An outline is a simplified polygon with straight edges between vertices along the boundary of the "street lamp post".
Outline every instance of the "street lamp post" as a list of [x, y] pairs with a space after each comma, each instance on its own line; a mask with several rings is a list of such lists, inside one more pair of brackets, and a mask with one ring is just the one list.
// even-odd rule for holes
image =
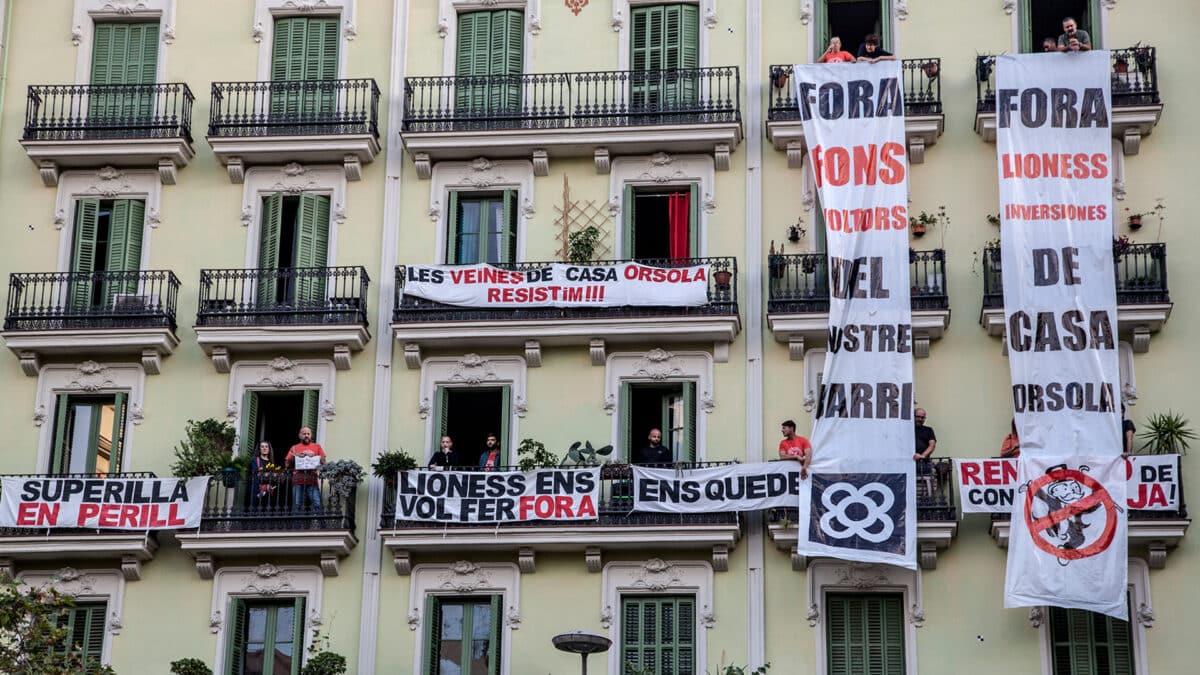
[[576, 653], [581, 655], [582, 675], [587, 675], [587, 659], [590, 654], [607, 651], [611, 645], [611, 640], [606, 637], [597, 634], [580, 631], [573, 631], [553, 636], [552, 641], [553, 645], [559, 650], [570, 653]]

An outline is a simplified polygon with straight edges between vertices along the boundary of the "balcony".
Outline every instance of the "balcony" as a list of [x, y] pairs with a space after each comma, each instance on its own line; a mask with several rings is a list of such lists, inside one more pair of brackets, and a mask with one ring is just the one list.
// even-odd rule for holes
[[[1127, 244], [1114, 251], [1114, 259], [1117, 300], [1118, 333], [1129, 341], [1135, 354], [1148, 352], [1151, 336], [1159, 331], [1170, 315], [1173, 306], [1167, 289], [1166, 243]], [[1005, 333], [1004, 302], [1001, 274], [1001, 250], [997, 248], [986, 248], [983, 255], [984, 291], [980, 322], [992, 337], [1002, 337]]]
[[[403, 346], [407, 366], [413, 369], [420, 368], [422, 347], [475, 347], [486, 346], [524, 347], [526, 362], [535, 367], [541, 364], [542, 345], [589, 345], [592, 365], [604, 365], [608, 345], [622, 343], [667, 342], [712, 343], [717, 362], [727, 362], [729, 345], [741, 330], [737, 299], [737, 261], [732, 256], [682, 259], [637, 259], [640, 264], [664, 268], [710, 265], [712, 270], [708, 283], [708, 304], [696, 307], [658, 306], [577, 307], [573, 308], [476, 308], [447, 305], [403, 294], [407, 269], [402, 265], [397, 267], [392, 329], [398, 342]], [[524, 262], [495, 265], [505, 269], [525, 271], [547, 267], [552, 262]], [[623, 263], [631, 260], [611, 260], [582, 263], [591, 266]]]
[[25, 375], [37, 376], [43, 357], [51, 356], [78, 356], [82, 354], [113, 354], [139, 357], [147, 373], [160, 373], [162, 357], [173, 353], [179, 342], [176, 332], [176, 308], [180, 284], [173, 272], [162, 270], [100, 272], [14, 273], [10, 277], [4, 328], [0, 333], [9, 349], [16, 355]]
[[[0, 573], [15, 578], [17, 567], [29, 563], [39, 567], [49, 565], [61, 566], [69, 560], [101, 560], [119, 563], [126, 580], [140, 580], [142, 563], [154, 558], [159, 545], [156, 531], [62, 528], [54, 529], [0, 528]], [[23, 474], [4, 477], [27, 479], [32, 478], [95, 478], [96, 474]], [[106, 478], [139, 479], [156, 478], [156, 474], [149, 472], [108, 473]]]
[[[1123, 142], [1123, 153], [1128, 156], [1138, 154], [1142, 137], [1150, 135], [1162, 115], [1163, 105], [1158, 90], [1156, 56], [1156, 47], [1140, 46], [1111, 50], [1111, 128], [1113, 137]], [[975, 120], [975, 131], [987, 142], [996, 142], [995, 55], [977, 55], [976, 60], [977, 110]]]
[[294, 352], [331, 351], [336, 369], [347, 370], [351, 364], [351, 352], [362, 350], [369, 339], [367, 308], [369, 278], [364, 267], [312, 267], [308, 268], [244, 269], [201, 269], [198, 315], [194, 329], [201, 348], [210, 356], [217, 372], [228, 373], [232, 352]]
[[[828, 259], [826, 253], [768, 255], [769, 291], [767, 311], [768, 324], [778, 342], [789, 344], [790, 360], [802, 360], [805, 350], [824, 345], [827, 341], [830, 295], [828, 279]], [[912, 353], [915, 358], [927, 358], [930, 342], [941, 338], [949, 323], [950, 309], [946, 284], [946, 269], [945, 252], [941, 249], [915, 251], [910, 249], [910, 266], [912, 317]]]
[[342, 165], [348, 180], [360, 181], [362, 165], [372, 162], [380, 151], [378, 116], [380, 92], [373, 78], [357, 79], [263, 82], [216, 82], [212, 84], [208, 141], [233, 183], [243, 183], [245, 168], [251, 165], [281, 165], [289, 162]]
[[[944, 131], [945, 116], [942, 109], [940, 85], [940, 58], [906, 59], [901, 61], [901, 73], [905, 106], [905, 128], [909, 162], [913, 164], [923, 163], [925, 147], [935, 144]], [[777, 151], [786, 151], [789, 168], [801, 169], [806, 146], [798, 101], [790, 83], [791, 65], [776, 64], [769, 68], [767, 90], [769, 94], [766, 128], [767, 137]]]
[[[629, 465], [602, 465], [600, 497], [597, 507], [598, 519], [593, 521], [532, 521], [517, 523], [455, 523], [395, 520], [397, 486], [387, 485], [380, 526], [384, 546], [392, 552], [397, 574], [408, 575], [411, 571], [413, 554], [444, 555], [453, 552], [501, 551], [516, 553], [522, 573], [534, 573], [537, 552], [583, 552], [588, 572], [601, 572], [603, 550], [690, 549], [711, 549], [714, 570], [727, 571], [729, 554], [741, 535], [738, 513], [663, 514], [632, 511], [632, 471]], [[673, 466], [685, 468], [702, 468], [727, 465], [731, 462], [707, 462]], [[498, 470], [519, 470], [515, 467], [503, 467]]]
[[355, 527], [356, 489], [352, 486], [346, 494], [339, 494], [326, 479], [316, 479], [322, 505], [318, 508], [307, 502], [300, 509], [293, 503], [293, 474], [287, 470], [252, 476], [216, 476], [211, 479], [205, 494], [200, 531], [177, 531], [175, 535], [183, 550], [193, 557], [199, 575], [206, 580], [213, 577], [218, 557], [251, 558], [257, 562], [280, 557], [311, 558], [319, 563], [324, 576], [338, 576], [339, 560], [347, 556], [357, 543]]
[[[953, 460], [949, 458], [932, 458], [918, 463], [916, 482], [918, 526], [918, 561], [922, 569], [937, 569], [937, 552], [948, 548], [956, 536], [958, 527], [957, 509], [955, 504]], [[798, 508], [771, 509], [766, 515], [768, 535], [779, 549], [790, 553], [793, 569], [799, 571], [806, 567], [807, 561], [797, 550], [799, 531], [797, 523]]]
[[185, 83], [106, 85], [31, 85], [28, 90], [24, 131], [21, 144], [40, 172], [44, 185], [56, 187], [61, 170], [103, 167], [157, 167], [163, 184], [175, 184], [177, 169], [187, 165], [194, 155], [190, 123], [194, 97]]
[[649, 155], [656, 152], [712, 154], [717, 170], [728, 170], [730, 154], [742, 138], [740, 107], [740, 75], [737, 66], [686, 69], [525, 74], [520, 75], [419, 77], [406, 78], [403, 141], [414, 161], [419, 178], [430, 179], [433, 162], [470, 159], [486, 154], [488, 158], [532, 158], [535, 176], [548, 176], [550, 157], [593, 156], [598, 174], [609, 174], [611, 157], [623, 154]]

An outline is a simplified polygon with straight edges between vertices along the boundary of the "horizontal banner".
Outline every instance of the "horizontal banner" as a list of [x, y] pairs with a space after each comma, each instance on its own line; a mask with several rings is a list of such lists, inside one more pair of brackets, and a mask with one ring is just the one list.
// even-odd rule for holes
[[634, 465], [634, 510], [642, 512], [677, 513], [702, 513], [757, 510], [781, 507], [795, 507], [800, 491], [800, 463], [791, 461], [731, 465], [698, 469], [645, 468]]
[[425, 521], [471, 523], [489, 523], [558, 520], [596, 520], [599, 497], [600, 468], [586, 469], [546, 469], [528, 472], [468, 472], [408, 471], [400, 474], [395, 516], [398, 521]]
[[[989, 459], [979, 460], [955, 459], [962, 513], [1012, 513], [1015, 487], [1018, 483], [1018, 459]], [[1126, 460], [1126, 500], [1128, 508], [1139, 510], [1177, 510], [1179, 502], [1179, 455], [1131, 455]]]
[[477, 308], [522, 307], [700, 306], [708, 304], [708, 281], [712, 271], [709, 265], [663, 268], [628, 262], [608, 265], [577, 265], [554, 263], [542, 268], [526, 270], [509, 270], [485, 264], [471, 265], [407, 265], [403, 290], [405, 294], [445, 304]]
[[209, 477], [148, 479], [63, 478], [37, 477], [4, 477], [0, 483], [0, 527], [47, 529], [68, 528], [136, 530], [187, 529], [199, 527]]

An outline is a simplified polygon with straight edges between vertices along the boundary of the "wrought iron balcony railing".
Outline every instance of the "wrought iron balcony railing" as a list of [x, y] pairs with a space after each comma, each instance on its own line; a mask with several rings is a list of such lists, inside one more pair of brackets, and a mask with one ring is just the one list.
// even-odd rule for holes
[[[828, 256], [824, 253], [768, 255], [769, 288], [768, 313], [816, 313], [829, 311], [829, 293]], [[947, 309], [949, 305], [946, 283], [946, 263], [944, 249], [916, 251], [910, 249], [911, 304], [913, 309]]]
[[[1110, 50], [1111, 70], [1111, 94], [1113, 107], [1148, 105], [1156, 105], [1161, 103], [1158, 87], [1156, 59], [1156, 47], [1139, 45], [1128, 48]], [[990, 113], [996, 111], [995, 88], [995, 55], [977, 55], [975, 67], [975, 76], [977, 84], [977, 111]]]
[[[953, 459], [947, 458], [935, 457], [917, 462], [916, 478], [917, 517], [919, 522], [953, 522], [958, 519], [954, 490]], [[789, 523], [796, 524], [798, 517], [798, 508], [775, 508], [768, 512], [768, 522], [775, 524]]]
[[[924, 58], [920, 59], [905, 59], [901, 61], [901, 73], [906, 115], [910, 116], [942, 114], [940, 67], [940, 58]], [[768, 73], [769, 87], [768, 121], [778, 121], [801, 120], [798, 104], [791, 80], [792, 64], [777, 64], [770, 66]]]
[[209, 135], [220, 137], [247, 137], [289, 135], [347, 135], [370, 134], [378, 138], [378, 113], [380, 90], [372, 78], [356, 79], [252, 82], [213, 82], [211, 90]]
[[737, 66], [637, 71], [603, 71], [507, 75], [418, 77], [406, 78], [404, 132], [462, 131], [510, 129], [574, 128], [740, 122], [740, 74]]
[[[293, 472], [285, 470], [243, 475], [217, 475], [210, 479], [204, 498], [201, 532], [217, 532], [327, 530], [355, 530], [356, 487], [352, 485], [340, 490], [330, 481], [316, 476], [296, 478]], [[314, 490], [320, 497], [319, 505], [310, 498]]]
[[303, 325], [308, 324], [368, 324], [367, 305], [369, 278], [364, 267], [346, 267], [269, 268], [259, 269], [201, 269], [197, 326]]
[[166, 327], [174, 331], [176, 327], [176, 308], [180, 283], [174, 272], [163, 270], [111, 271], [42, 273], [14, 273], [10, 275], [7, 309], [4, 326], [5, 330], [38, 330], [108, 328], [147, 328]]
[[[710, 265], [712, 271], [708, 283], [708, 304], [696, 307], [660, 306], [585, 307], [565, 308], [475, 308], [449, 305], [403, 294], [407, 268], [401, 265], [396, 268], [396, 289], [393, 308], [393, 322], [499, 320], [578, 319], [584, 318], [719, 315], [734, 315], [738, 314], [737, 295], [737, 263], [734, 257], [708, 257], [703, 258], [592, 261], [578, 264], [590, 266], [607, 265], [626, 262], [635, 262], [652, 267], [669, 268]], [[523, 262], [519, 263], [499, 263], [494, 265], [502, 269], [525, 271], [544, 268], [552, 262]]]
[[[61, 479], [90, 479], [101, 478], [124, 479], [152, 479], [157, 478], [155, 472], [115, 472], [106, 474], [100, 473], [33, 474], [10, 474], [3, 477], [9, 478], [28, 479], [32, 478]], [[73, 536], [98, 534], [104, 532], [111, 533], [115, 531], [80, 528], [57, 528], [50, 530], [43, 528], [30, 528], [4, 527], [0, 530], [0, 537], [41, 536]], [[117, 532], [145, 532], [142, 530], [115, 530]], [[151, 531], [148, 536], [154, 537], [155, 533]]]
[[75, 141], [108, 139], [181, 138], [191, 143], [191, 115], [194, 97], [185, 83], [162, 83], [156, 84], [100, 85], [31, 85], [28, 90], [23, 141]]
[[[1167, 282], [1166, 243], [1141, 243], [1137, 244], [1118, 244], [1114, 246], [1114, 262], [1118, 305], [1127, 305], [1169, 303], [1170, 299]], [[1001, 248], [990, 247], [983, 250], [983, 267], [984, 285], [983, 308], [998, 308], [1004, 305], [1003, 289], [1001, 273]]]
[[[598, 519], [594, 521], [571, 521], [570, 526], [619, 526], [672, 525], [676, 526], [722, 524], [734, 524], [738, 522], [737, 513], [721, 513], [671, 514], [641, 512], [633, 510], [633, 477], [631, 465], [625, 464], [611, 464], [600, 466], [600, 496], [597, 508]], [[401, 529], [458, 527], [479, 527], [479, 523], [450, 523], [427, 521], [395, 520], [397, 485], [390, 482], [385, 488], [383, 510], [379, 527], [384, 530]], [[689, 469], [716, 467], [728, 465], [733, 462], [698, 462], [663, 465], [647, 465], [643, 466]], [[502, 523], [499, 527], [550, 527], [563, 526], [559, 521], [524, 521], [520, 523]], [[517, 471], [518, 467], [507, 466], [496, 468], [500, 471]], [[480, 471], [479, 467], [462, 467], [462, 471]]]

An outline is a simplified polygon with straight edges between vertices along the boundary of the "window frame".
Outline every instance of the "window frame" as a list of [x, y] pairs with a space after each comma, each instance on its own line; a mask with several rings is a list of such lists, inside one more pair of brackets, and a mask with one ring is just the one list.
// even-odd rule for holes
[[70, 32], [72, 42], [76, 47], [75, 84], [83, 85], [90, 84], [96, 23], [113, 22], [159, 22], [158, 50], [154, 81], [159, 84], [165, 81], [167, 52], [175, 39], [175, 18], [176, 0], [139, 0], [134, 7], [118, 5], [110, 0], [74, 0], [71, 25], [65, 28]]
[[[424, 668], [422, 672], [426, 675], [437, 675], [441, 671], [440, 662], [435, 670], [432, 660], [435, 643], [440, 642], [441, 625], [433, 626], [433, 619], [441, 617], [446, 604], [461, 604], [464, 609], [461, 627], [462, 638], [460, 642], [459, 667], [464, 667], [462, 661], [473, 646], [475, 611], [466, 612], [466, 608], [473, 608], [482, 605], [488, 606], [490, 621], [488, 659], [488, 675], [499, 675], [503, 653], [502, 642], [504, 596], [498, 593], [470, 595], [444, 595], [436, 593], [427, 593], [425, 600], [425, 616], [430, 619], [426, 621], [421, 639], [425, 642]], [[439, 659], [442, 653], [440, 645], [436, 645]]]
[[501, 439], [502, 446], [511, 460], [519, 443], [520, 421], [527, 413], [526, 393], [527, 365], [524, 357], [512, 356], [481, 356], [472, 352], [458, 357], [429, 357], [421, 361], [420, 385], [417, 412], [425, 424], [423, 462], [427, 464], [438, 445], [440, 437], [440, 419], [434, 414], [438, 393], [438, 387], [459, 387], [463, 386], [510, 387], [509, 410], [507, 421], [507, 437]]
[[[689, 259], [699, 258], [700, 240], [701, 206], [700, 202], [701, 184], [697, 179], [686, 183], [656, 183], [628, 182], [624, 184], [623, 210], [620, 231], [622, 235], [622, 254], [624, 258], [633, 260], [640, 259], [635, 255], [636, 229], [636, 206], [639, 195], [687, 193], [689, 212], [688, 233]], [[641, 257], [641, 259], [655, 259], [670, 258], [670, 255], [655, 258]]]
[[[903, 624], [904, 601], [903, 594], [893, 591], [847, 592], [839, 590], [828, 590], [823, 593], [823, 614], [827, 617], [832, 617], [831, 602], [835, 596], [852, 601], [862, 598], [880, 600], [881, 622], [880, 636], [869, 635], [870, 626], [866, 624], [861, 625], [857, 632], [862, 635], [860, 649], [869, 654], [871, 650], [866, 643], [881, 642], [880, 656], [886, 659], [887, 643], [882, 641], [883, 637], [893, 630], [898, 630], [902, 655], [905, 650]], [[830, 662], [833, 658], [834, 644], [833, 631], [827, 628], [825, 632], [827, 649], [826, 654], [826, 670], [833, 675], [839, 675]], [[846, 632], [853, 636], [856, 631], [851, 626], [855, 621], [855, 617], [851, 613], [847, 618]], [[899, 626], [888, 626], [888, 613], [899, 620]], [[848, 653], [846, 657], [847, 667], [854, 656]], [[885, 603], [898, 603], [897, 607], [888, 608]], [[886, 663], [869, 664], [862, 665], [883, 667]], [[860, 608], [850, 608], [866, 612], [866, 607]], [[840, 675], [851, 675], [845, 671]], [[900, 666], [904, 668], [903, 657]], [[853, 637], [847, 639], [853, 642]]]
[[42, 366], [40, 370], [34, 409], [34, 424], [39, 427], [38, 447], [36, 465], [38, 472], [51, 473], [56, 429], [55, 408], [59, 395], [69, 394], [104, 395], [126, 394], [127, 409], [123, 431], [124, 435], [120, 471], [134, 465], [134, 444], [136, 427], [143, 421], [144, 388], [146, 373], [141, 364], [85, 362], [78, 364], [54, 364]]
[[670, 185], [698, 184], [697, 201], [693, 202], [696, 212], [695, 245], [689, 253], [693, 259], [708, 256], [707, 240], [709, 217], [716, 209], [715, 164], [713, 155], [673, 155], [661, 152], [650, 155], [616, 157], [610, 162], [609, 208], [618, 249], [613, 253], [617, 259], [631, 259], [631, 252], [627, 237], [628, 187], [658, 187]]
[[[882, 48], [901, 58], [900, 53], [899, 25], [900, 17], [897, 12], [897, 6], [905, 3], [894, 0], [877, 0], [880, 5], [880, 35]], [[811, 19], [809, 23], [809, 42], [811, 46], [810, 61], [814, 63], [824, 52], [832, 35], [824, 32], [828, 30], [828, 8], [829, 0], [814, 0]], [[848, 45], [843, 37], [843, 50], [855, 54], [858, 45]]]
[[675, 4], [686, 4], [697, 5], [699, 12], [699, 22], [697, 39], [698, 47], [698, 67], [705, 68], [711, 66], [709, 55], [711, 38], [710, 34], [718, 25], [718, 18], [716, 0], [677, 0], [673, 3], [669, 0], [612, 0], [611, 24], [618, 37], [618, 71], [631, 71], [632, 13], [633, 8], [648, 5]]
[[431, 181], [428, 214], [431, 220], [436, 226], [435, 248], [432, 256], [436, 264], [448, 264], [447, 256], [449, 233], [456, 212], [449, 200], [450, 194], [467, 195], [475, 192], [494, 193], [510, 189], [516, 191], [513, 224], [516, 229], [512, 257], [515, 262], [525, 261], [526, 235], [534, 212], [535, 188], [533, 161], [527, 160], [491, 160], [479, 158], [469, 162], [438, 162], [433, 164], [430, 174]]
[[[1094, 6], [1098, 1], [1099, 6], [1090, 8], [1095, 14], [1091, 34], [1093, 49], [1102, 49], [1109, 44], [1108, 36], [1109, 16], [1116, 3], [1107, 1], [1089, 0]], [[1011, 36], [1010, 49], [1011, 53], [1029, 53], [1022, 49], [1025, 32], [1029, 30], [1028, 25], [1027, 9], [1029, 0], [1021, 0], [1015, 4], [1010, 13]], [[1031, 33], [1029, 39], [1032, 47], [1033, 38]]]
[[[249, 614], [254, 608], [266, 608], [268, 612], [264, 626], [263, 657], [264, 673], [274, 672], [268, 665], [273, 666], [278, 625], [278, 610], [290, 605], [293, 609], [292, 642], [292, 661], [290, 672], [294, 675], [298, 675], [303, 665], [305, 651], [303, 650], [305, 618], [306, 595], [278, 598], [245, 598], [237, 596], [230, 597], [228, 601], [228, 613], [231, 619], [231, 630], [237, 630], [240, 623], [248, 632]], [[241, 651], [240, 658], [243, 667], [248, 656], [246, 652], [249, 643], [249, 636], [233, 635], [227, 643], [227, 656], [224, 665], [224, 675], [242, 675], [233, 672], [235, 652]]]
[[106, 615], [103, 643], [100, 658], [102, 663], [108, 663], [111, 657], [112, 637], [119, 635], [123, 627], [123, 602], [127, 580], [122, 572], [116, 569], [77, 569], [65, 567], [57, 570], [33, 571], [20, 572], [16, 577], [18, 581], [31, 587], [52, 588], [78, 602], [104, 602]]
[[[651, 646], [645, 646], [643, 630], [642, 639], [636, 642], [639, 652], [653, 651], [656, 655], [655, 662], [659, 664], [659, 673], [663, 673], [661, 654], [669, 649], [675, 652], [675, 663], [678, 664], [678, 651], [683, 648], [691, 648], [693, 671], [697, 658], [697, 620], [697, 600], [695, 594], [644, 594], [622, 593], [620, 597], [620, 611], [623, 618], [628, 617], [627, 603], [654, 603], [660, 608], [656, 618], [660, 621], [658, 625], [660, 640]], [[675, 608], [672, 636], [676, 638], [673, 648], [664, 646], [661, 639], [661, 609], [668, 602], [674, 604]], [[685, 646], [678, 637], [686, 624], [680, 620], [679, 604], [685, 602], [691, 603], [691, 641]], [[618, 649], [619, 668], [624, 672], [625, 666], [629, 661], [626, 650], [632, 644], [625, 639], [624, 631], [629, 628], [626, 624], [622, 629], [621, 641], [617, 643]], [[645, 626], [643, 614], [641, 626]]]
[[[513, 414], [513, 383], [485, 384], [474, 385], [461, 383], [457, 384], [440, 382], [434, 384], [434, 392], [432, 416], [435, 430], [431, 441], [425, 460], [427, 464], [440, 446], [440, 437], [447, 435], [447, 399], [451, 390], [499, 390], [501, 397], [501, 421], [500, 428], [494, 431], [499, 434], [501, 449], [498, 466], [511, 466], [516, 464], [517, 459], [515, 446], [509, 446]], [[462, 455], [471, 451], [461, 447], [457, 449], [460, 461], [465, 466], [476, 466], [483, 453], [473, 458]]]
[[[517, 242], [520, 235], [518, 220], [519, 189], [507, 188], [499, 192], [450, 189], [447, 198], [449, 207], [444, 236], [447, 245], [443, 253], [446, 264], [485, 264], [491, 252], [488, 243], [492, 235], [490, 217], [493, 208], [482, 205], [499, 204], [502, 223], [499, 231], [500, 251], [495, 264], [510, 264], [518, 262], [517, 253]], [[481, 204], [478, 229], [474, 234], [477, 239], [476, 262], [464, 263], [459, 260], [458, 244], [463, 235], [463, 203], [477, 203]]]
[[[103, 409], [111, 401], [113, 408], [113, 425], [109, 431], [114, 435], [113, 441], [117, 447], [109, 449], [109, 467], [104, 476], [122, 472], [124, 463], [124, 445], [127, 434], [129, 393], [120, 391], [108, 394], [74, 393], [59, 393], [56, 397], [54, 415], [54, 435], [48, 474], [61, 475], [76, 473], [96, 474], [96, 466], [100, 458], [99, 439], [104, 430], [102, 425]], [[68, 435], [68, 426], [72, 433], [77, 422], [75, 410], [84, 406], [90, 407], [96, 416], [96, 422], [89, 436], [84, 472], [71, 472], [71, 444]]]
[[[622, 619], [622, 597], [627, 596], [662, 595], [691, 595], [695, 597], [695, 673], [706, 673], [708, 650], [707, 634], [716, 624], [713, 568], [709, 562], [696, 560], [667, 560], [652, 558], [644, 560], [607, 562], [601, 570], [601, 627], [608, 630], [608, 636], [620, 654]], [[608, 659], [608, 675], [621, 675], [623, 665], [619, 657]]]
[[[632, 413], [632, 395], [635, 387], [649, 390], [662, 389], [664, 393], [661, 400], [662, 410], [659, 428], [663, 435], [663, 443], [671, 449], [674, 462], [696, 462], [698, 454], [698, 379], [685, 378], [651, 379], [623, 378], [621, 382], [618, 404], [620, 411], [619, 420], [621, 441], [618, 453], [628, 461], [634, 460], [634, 452], [645, 440], [635, 436], [630, 426]], [[680, 413], [685, 422], [679, 427], [683, 443], [676, 443], [672, 434], [676, 428], [669, 424], [676, 404], [670, 399], [680, 398]]]
[[229, 612], [232, 599], [251, 600], [283, 600], [304, 596], [303, 641], [298, 647], [298, 654], [306, 654], [322, 621], [324, 574], [319, 566], [281, 566], [265, 563], [254, 567], [221, 567], [213, 573], [212, 596], [210, 610], [210, 626], [216, 637], [213, 654], [214, 672], [227, 673], [228, 666], [232, 621]]
[[[479, 10], [481, 3], [477, 0], [439, 0], [438, 15], [438, 34], [443, 43], [443, 61], [442, 76], [449, 77], [455, 76], [457, 68], [458, 14]], [[488, 11], [499, 10], [520, 10], [524, 13], [523, 28], [522, 63], [522, 73], [532, 73], [532, 48], [531, 38], [540, 34], [541, 26], [540, 0], [489, 0], [484, 9]]]
[[292, 0], [255, 0], [253, 32], [253, 38], [258, 45], [258, 61], [256, 81], [263, 82], [271, 81], [275, 20], [300, 16], [322, 18], [336, 17], [338, 21], [338, 48], [336, 79], [346, 79], [349, 44], [357, 35], [356, 14], [356, 0], [322, 0], [314, 6], [302, 5]]
[[413, 566], [410, 573], [408, 612], [408, 623], [410, 630], [419, 632], [412, 651], [412, 673], [423, 674], [426, 654], [425, 623], [428, 619], [426, 600], [430, 595], [460, 597], [499, 595], [502, 599], [502, 613], [500, 627], [500, 661], [497, 675], [507, 675], [510, 671], [513, 639], [511, 634], [521, 624], [521, 573], [516, 563], [488, 562], [475, 562], [460, 561], [453, 563], [422, 563]]

